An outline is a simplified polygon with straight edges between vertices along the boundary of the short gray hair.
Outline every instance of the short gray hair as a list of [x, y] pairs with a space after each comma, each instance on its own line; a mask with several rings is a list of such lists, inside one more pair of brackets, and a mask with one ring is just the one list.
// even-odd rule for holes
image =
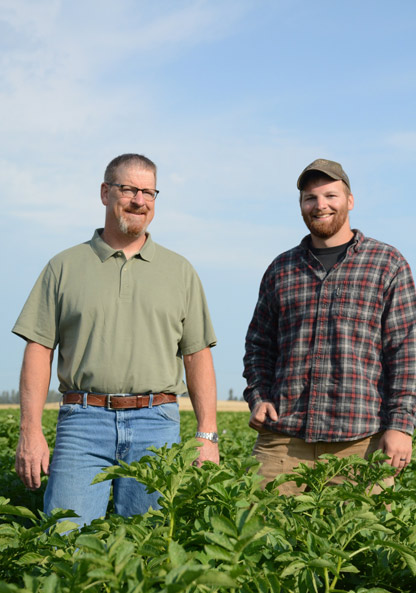
[[140, 168], [152, 171], [154, 174], [156, 180], [157, 172], [157, 168], [154, 162], [143, 155], [132, 153], [127, 153], [116, 157], [110, 162], [106, 168], [104, 176], [104, 183], [114, 183], [116, 179], [116, 172], [119, 167], [123, 165], [137, 165], [138, 168]]

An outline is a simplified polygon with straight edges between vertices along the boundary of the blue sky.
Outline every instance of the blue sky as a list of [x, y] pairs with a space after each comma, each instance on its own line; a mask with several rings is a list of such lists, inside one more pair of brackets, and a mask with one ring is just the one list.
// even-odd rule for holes
[[[9, 332], [39, 272], [54, 253], [88, 239], [105, 218], [98, 192], [106, 164], [122, 152], [141, 152], [156, 162], [159, 168], [157, 212], [149, 230], [156, 241], [188, 257], [203, 280], [218, 340], [214, 353], [220, 399], [226, 399], [231, 388], [238, 397], [243, 392], [242, 361], [246, 329], [252, 315], [263, 271], [277, 254], [296, 245], [307, 232], [299, 213], [296, 179], [303, 168], [318, 156], [340, 161], [350, 177], [355, 203], [350, 222], [365, 233], [398, 247], [416, 271], [416, 210], [413, 186], [416, 156], [416, 36], [416, 4], [411, 0], [388, 1], [382, 0], [274, 0], [148, 0], [0, 0], [0, 178], [3, 215], [0, 220], [4, 263], [2, 268], [0, 390], [17, 389], [24, 342]], [[55, 375], [50, 387], [58, 388]]]

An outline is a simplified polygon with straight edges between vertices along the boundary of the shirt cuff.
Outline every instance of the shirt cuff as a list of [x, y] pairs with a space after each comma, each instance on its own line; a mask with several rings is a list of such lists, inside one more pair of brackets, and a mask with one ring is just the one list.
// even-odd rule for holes
[[394, 415], [396, 416], [391, 417], [386, 424], [386, 430], [397, 430], [412, 436], [414, 431], [415, 425], [415, 419], [407, 416]]
[[262, 392], [258, 389], [254, 389], [249, 393], [245, 392], [244, 396], [248, 404], [251, 412], [255, 406], [260, 403], [273, 403], [268, 394]]

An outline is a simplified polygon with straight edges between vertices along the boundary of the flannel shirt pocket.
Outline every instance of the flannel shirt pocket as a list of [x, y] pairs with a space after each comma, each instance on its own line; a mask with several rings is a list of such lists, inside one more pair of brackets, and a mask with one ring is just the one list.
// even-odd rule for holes
[[362, 288], [358, 288], [347, 286], [336, 288], [333, 303], [332, 312], [335, 317], [343, 318], [349, 320], [366, 322], [371, 324], [375, 323], [380, 324], [380, 318], [382, 311], [382, 305], [377, 291], [367, 286]]

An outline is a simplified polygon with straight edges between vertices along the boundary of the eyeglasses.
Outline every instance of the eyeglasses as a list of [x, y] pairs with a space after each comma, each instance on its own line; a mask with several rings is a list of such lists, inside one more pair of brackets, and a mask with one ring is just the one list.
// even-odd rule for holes
[[138, 192], [141, 192], [145, 200], [154, 201], [159, 193], [159, 191], [155, 189], [139, 188], [133, 186], [115, 183], [108, 183], [104, 182], [109, 186], [115, 186], [119, 188], [124, 198], [125, 197], [131, 199], [135, 198]]

